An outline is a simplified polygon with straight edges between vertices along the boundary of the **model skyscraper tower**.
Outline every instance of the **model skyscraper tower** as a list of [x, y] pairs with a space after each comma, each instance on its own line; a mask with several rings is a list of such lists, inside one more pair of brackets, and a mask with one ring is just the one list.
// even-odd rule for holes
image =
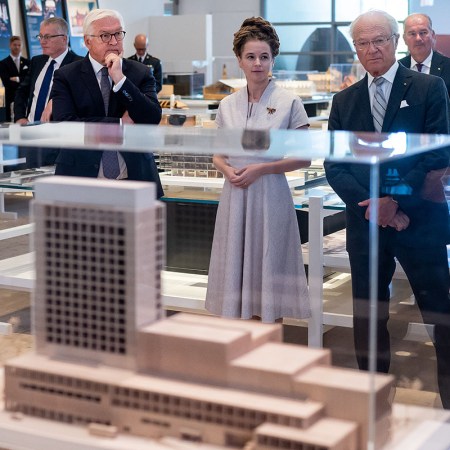
[[36, 348], [38, 353], [94, 362], [135, 369], [136, 341], [136, 330], [161, 318], [160, 272], [163, 267], [165, 222], [163, 205], [155, 200], [154, 186], [148, 183], [101, 181], [84, 178], [54, 177], [37, 184], [33, 210], [36, 227], [35, 237], [36, 265], [36, 286], [34, 303]]

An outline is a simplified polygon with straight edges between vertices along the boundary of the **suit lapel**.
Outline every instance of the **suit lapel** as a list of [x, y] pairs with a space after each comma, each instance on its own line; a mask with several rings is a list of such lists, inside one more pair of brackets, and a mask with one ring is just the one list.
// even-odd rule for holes
[[82, 62], [81, 67], [80, 76], [83, 83], [86, 89], [89, 93], [93, 100], [92, 104], [95, 105], [95, 115], [102, 116], [104, 115], [104, 104], [103, 99], [99, 85], [91, 63], [87, 55]]
[[400, 108], [401, 101], [405, 98], [406, 93], [410, 87], [412, 79], [411, 75], [408, 74], [408, 70], [401, 65], [399, 65], [394, 81], [388, 103], [383, 123], [382, 131], [387, 132], [390, 130], [392, 123], [397, 113]]
[[38, 56], [35, 58], [39, 58], [36, 62], [36, 69], [32, 75], [32, 91], [34, 91], [35, 84], [39, 75], [47, 62], [49, 58], [48, 56], [44, 55], [41, 56], [43, 57]]
[[6, 62], [9, 67], [10, 72], [17, 76], [19, 75], [19, 72], [17, 70], [17, 68], [14, 61], [10, 55], [6, 61]]
[[443, 59], [442, 59], [440, 54], [434, 51], [431, 63], [430, 72], [431, 75], [440, 76], [442, 76], [442, 69]]
[[355, 89], [358, 89], [357, 97], [360, 101], [359, 108], [358, 108], [361, 113], [359, 116], [361, 120], [361, 131], [375, 131], [373, 123], [370, 101], [368, 85], [368, 78], [367, 73], [364, 78], [355, 85]]

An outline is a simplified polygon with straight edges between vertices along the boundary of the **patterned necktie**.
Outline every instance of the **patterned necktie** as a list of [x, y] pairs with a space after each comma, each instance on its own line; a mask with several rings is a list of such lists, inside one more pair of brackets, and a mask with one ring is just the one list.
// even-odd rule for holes
[[52, 60], [49, 65], [45, 73], [40, 89], [37, 100], [36, 105], [34, 116], [34, 121], [40, 121], [42, 113], [46, 105], [50, 87], [51, 81], [53, 76], [54, 68], [56, 61]]
[[[104, 151], [102, 155], [102, 160], [103, 174], [106, 178], [113, 179], [117, 179], [120, 173], [120, 169], [119, 164], [117, 151]], [[109, 103], [111, 86], [108, 75], [108, 68], [104, 66], [101, 70], [101, 79], [100, 86], [104, 104], [105, 115], [108, 116]]]
[[416, 66], [418, 72], [421, 72], [423, 67], [423, 64], [421, 63], [417, 63]]
[[372, 112], [374, 127], [377, 132], [381, 132], [387, 105], [387, 103], [382, 87], [385, 81], [384, 77], [378, 77], [373, 80], [376, 85], [376, 91], [373, 100]]
[[105, 115], [107, 116], [108, 114], [111, 85], [109, 79], [108, 72], [108, 68], [104, 66], [101, 70], [101, 78], [100, 87], [103, 99], [105, 111]]

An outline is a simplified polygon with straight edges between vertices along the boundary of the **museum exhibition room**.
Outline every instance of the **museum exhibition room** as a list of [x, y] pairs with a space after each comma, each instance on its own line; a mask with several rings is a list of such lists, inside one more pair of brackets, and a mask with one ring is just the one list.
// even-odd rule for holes
[[11, 450], [175, 449], [312, 450], [449, 450], [450, 446], [450, 53], [450, 3], [446, 0], [228, 0], [0, 0], [0, 413], [0, 448]]

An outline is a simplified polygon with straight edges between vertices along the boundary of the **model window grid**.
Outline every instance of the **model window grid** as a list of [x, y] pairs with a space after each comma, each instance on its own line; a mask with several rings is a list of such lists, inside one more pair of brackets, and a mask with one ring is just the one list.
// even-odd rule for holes
[[[100, 210], [93, 208], [82, 208], [53, 205], [35, 206], [36, 219], [41, 211], [45, 217], [45, 251], [42, 263], [45, 267], [46, 317], [47, 315], [46, 338], [48, 342], [122, 354], [126, 352], [126, 330], [125, 326], [126, 306], [126, 260], [124, 216], [122, 212]], [[80, 332], [80, 322], [84, 323], [84, 331]]]

